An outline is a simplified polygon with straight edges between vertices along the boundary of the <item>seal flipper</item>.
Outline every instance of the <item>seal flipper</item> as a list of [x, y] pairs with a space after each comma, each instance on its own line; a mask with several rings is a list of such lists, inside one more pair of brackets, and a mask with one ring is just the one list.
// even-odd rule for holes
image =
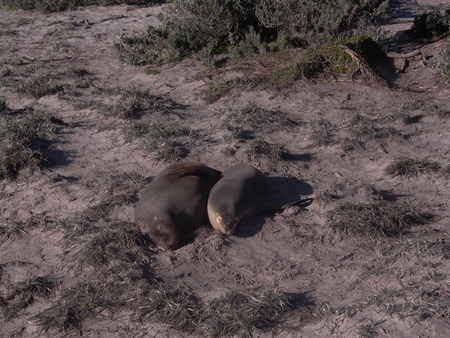
[[306, 198], [304, 199], [300, 199], [294, 202], [287, 204], [284, 205], [280, 207], [281, 210], [285, 210], [287, 208], [293, 206], [297, 206], [302, 208], [306, 208], [307, 206], [311, 205], [314, 199], [312, 198]]

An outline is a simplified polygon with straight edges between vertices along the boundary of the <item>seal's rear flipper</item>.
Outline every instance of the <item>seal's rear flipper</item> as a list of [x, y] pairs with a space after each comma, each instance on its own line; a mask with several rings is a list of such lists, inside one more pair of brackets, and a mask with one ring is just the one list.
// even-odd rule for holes
[[287, 208], [292, 206], [296, 206], [300, 207], [305, 208], [310, 205], [311, 205], [314, 199], [312, 198], [307, 198], [305, 199], [301, 199], [297, 201], [284, 205], [280, 208], [283, 210]]

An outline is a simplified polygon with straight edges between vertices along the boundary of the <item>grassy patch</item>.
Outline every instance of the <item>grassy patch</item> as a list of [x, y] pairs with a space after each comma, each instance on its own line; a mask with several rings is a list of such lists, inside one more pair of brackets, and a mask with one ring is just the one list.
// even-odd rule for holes
[[262, 139], [257, 139], [249, 144], [249, 148], [247, 149], [246, 154], [250, 160], [259, 157], [265, 157], [271, 160], [275, 161], [282, 160], [286, 160], [290, 158], [291, 154], [287, 151], [283, 145], [279, 144], [272, 144], [267, 142]]
[[404, 158], [397, 160], [387, 166], [385, 170], [388, 175], [395, 176], [404, 176], [408, 178], [414, 176], [430, 173], [435, 173], [439, 172], [443, 169], [442, 165], [436, 162], [425, 160], [420, 160], [409, 158]]
[[214, 81], [204, 89], [201, 92], [201, 97], [208, 103], [213, 103], [225, 96], [234, 89], [240, 88], [243, 81], [240, 79], [234, 79], [236, 80], [222, 81]]
[[286, 313], [293, 310], [294, 306], [293, 299], [286, 294], [276, 289], [260, 294], [242, 294], [232, 293], [219, 298], [213, 299], [205, 308], [201, 316], [202, 326], [207, 333], [214, 337], [229, 336], [237, 335], [242, 336], [251, 336], [254, 330], [263, 330], [275, 326]]
[[168, 163], [178, 161], [186, 158], [189, 153], [189, 150], [179, 143], [170, 141], [169, 142], [165, 142], [160, 146], [156, 150], [154, 154], [154, 158], [156, 161]]
[[167, 123], [154, 123], [150, 125], [132, 123], [127, 132], [128, 137], [143, 137], [142, 143], [144, 148], [154, 154], [155, 160], [163, 162], [169, 162], [178, 160], [186, 157], [189, 152], [184, 143], [179, 141], [180, 139], [187, 138], [191, 140], [198, 138], [198, 132], [177, 124]]
[[41, 75], [43, 76], [38, 76], [27, 81], [23, 83], [19, 86], [17, 90], [21, 93], [37, 99], [47, 95], [52, 95], [62, 93], [65, 87], [57, 83], [51, 75]]
[[401, 234], [411, 226], [415, 224], [424, 224], [430, 217], [429, 215], [422, 213], [411, 208], [391, 203], [383, 202], [378, 203], [362, 204], [349, 203], [343, 204], [328, 213], [327, 218], [327, 222], [334, 228], [346, 234], [353, 234], [367, 236], [380, 236], [378, 235], [391, 236]]
[[286, 313], [293, 310], [296, 306], [294, 299], [285, 293], [277, 289], [271, 289], [264, 293], [245, 294], [231, 293], [215, 299], [205, 304], [188, 292], [170, 290], [164, 285], [158, 284], [143, 291], [139, 298], [137, 313], [138, 319], [143, 320], [148, 318], [166, 323], [180, 330], [202, 333], [215, 337], [236, 335], [241, 336], [250, 336], [254, 330], [262, 330], [270, 328], [278, 324]]
[[75, 330], [81, 330], [83, 321], [87, 318], [95, 316], [98, 309], [107, 309], [112, 305], [112, 301], [104, 297], [99, 291], [103, 286], [94, 287], [93, 285], [85, 283], [80, 283], [65, 291], [60, 301], [37, 315], [33, 316], [31, 319], [39, 328], [39, 332], [69, 332]]
[[138, 66], [147, 65], [156, 65], [177, 60], [186, 55], [186, 53], [182, 53], [170, 44], [163, 32], [152, 27], [149, 27], [146, 31], [136, 36], [122, 37], [119, 43], [115, 44], [120, 60], [129, 64]]
[[149, 318], [166, 323], [178, 329], [191, 331], [197, 327], [199, 320], [199, 300], [190, 293], [186, 292], [169, 290], [164, 284], [159, 284], [143, 291], [142, 295], [139, 297], [138, 316], [139, 321]]
[[323, 119], [320, 120], [309, 123], [312, 131], [311, 138], [315, 146], [328, 146], [334, 143], [334, 127], [330, 121]]
[[0, 241], [2, 242], [12, 237], [19, 236], [23, 234], [26, 234], [25, 228], [26, 226], [25, 222], [20, 222], [9, 220], [4, 220], [0, 222]]
[[125, 119], [136, 119], [147, 113], [156, 112], [168, 112], [180, 106], [173, 101], [167, 98], [150, 94], [148, 91], [143, 91], [136, 89], [130, 89], [121, 94], [117, 102], [105, 112], [106, 114]]
[[225, 115], [223, 126], [226, 128], [233, 128], [237, 127], [248, 126], [254, 129], [268, 129], [268, 127], [295, 125], [297, 123], [292, 120], [284, 113], [280, 111], [266, 109], [259, 106], [255, 103], [251, 102], [241, 108], [230, 108], [219, 111], [221, 115]]
[[12, 112], [0, 115], [0, 178], [14, 178], [23, 169], [27, 168], [30, 172], [34, 172], [44, 166], [48, 162], [47, 158], [43, 155], [41, 148], [48, 142], [44, 136], [50, 133], [54, 133], [56, 129], [62, 122], [59, 118], [52, 114], [45, 113], [28, 110], [29, 111]]

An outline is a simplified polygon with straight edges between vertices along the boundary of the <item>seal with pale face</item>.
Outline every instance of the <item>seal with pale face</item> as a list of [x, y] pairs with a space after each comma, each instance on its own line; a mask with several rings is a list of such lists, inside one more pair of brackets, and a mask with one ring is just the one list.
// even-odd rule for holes
[[156, 176], [144, 191], [135, 208], [134, 221], [144, 233], [148, 234], [155, 243], [170, 249], [176, 249], [185, 235], [194, 230], [207, 220], [207, 202], [209, 193], [214, 184], [221, 178], [221, 173], [200, 162], [182, 162], [173, 164]]
[[228, 168], [223, 173], [223, 177], [213, 187], [209, 195], [207, 207], [208, 217], [213, 227], [217, 230], [224, 234], [229, 235], [233, 234], [240, 220], [247, 217], [257, 215], [266, 212], [270, 212], [281, 211], [290, 206], [296, 206], [305, 207], [311, 204], [313, 200], [312, 198], [298, 200], [292, 203], [280, 206], [270, 202], [268, 199], [269, 195], [269, 185], [266, 177], [261, 171], [248, 164], [241, 163]]

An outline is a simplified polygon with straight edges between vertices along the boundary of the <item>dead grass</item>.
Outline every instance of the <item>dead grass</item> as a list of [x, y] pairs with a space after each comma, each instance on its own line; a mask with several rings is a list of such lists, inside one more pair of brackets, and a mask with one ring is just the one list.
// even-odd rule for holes
[[26, 224], [23, 222], [15, 221], [6, 219], [0, 222], [0, 240], [2, 243], [10, 238], [15, 236], [19, 236], [23, 234], [27, 234], [26, 230], [25, 232]]
[[106, 309], [110, 308], [112, 304], [112, 300], [104, 298], [99, 292], [100, 286], [95, 287], [90, 284], [82, 282], [65, 291], [58, 303], [50, 307], [37, 315], [33, 316], [31, 319], [39, 328], [39, 332], [69, 332], [75, 330], [81, 331], [83, 322], [86, 318], [93, 317], [96, 313], [98, 309]]
[[27, 168], [31, 174], [49, 163], [48, 160], [41, 151], [41, 147], [48, 143], [46, 136], [56, 132], [58, 125], [63, 123], [59, 118], [52, 114], [31, 110], [11, 111], [7, 114], [0, 114], [0, 178], [15, 178], [21, 170]]
[[214, 337], [239, 335], [237, 336], [252, 336], [253, 330], [262, 330], [270, 328], [277, 324], [286, 313], [293, 310], [294, 306], [293, 300], [286, 294], [277, 289], [273, 289], [261, 294], [245, 294], [231, 293], [222, 297], [213, 300], [206, 305], [201, 317], [202, 322], [201, 327], [210, 335]]
[[328, 146], [334, 143], [334, 128], [331, 122], [325, 119], [319, 119], [321, 120], [310, 122], [310, 126], [312, 130], [311, 139], [315, 146]]
[[409, 158], [401, 158], [388, 165], [385, 170], [388, 175], [394, 176], [404, 176], [408, 178], [414, 176], [423, 175], [421, 174], [437, 173], [444, 169], [441, 164], [432, 161], [424, 160], [420, 160]]
[[377, 203], [364, 204], [346, 203], [341, 205], [328, 213], [327, 217], [327, 221], [330, 226], [346, 234], [350, 234], [366, 236], [394, 236], [404, 233], [410, 226], [418, 224], [424, 224], [432, 217], [428, 214], [426, 214], [408, 207], [386, 202], [379, 202]]
[[146, 91], [131, 88], [121, 94], [117, 102], [106, 110], [104, 110], [105, 114], [125, 119], [136, 119], [141, 117], [145, 114], [156, 112], [166, 113], [181, 106], [175, 102], [162, 96], [153, 95]]
[[250, 102], [241, 108], [226, 108], [218, 111], [218, 115], [225, 116], [222, 124], [224, 128], [233, 131], [244, 128], [248, 128], [251, 130], [263, 130], [267, 133], [272, 131], [279, 127], [285, 126], [285, 127], [297, 125], [298, 123], [290, 118], [288, 115], [280, 111], [266, 109], [259, 106], [255, 102]]
[[157, 161], [167, 163], [178, 161], [183, 159], [187, 157], [189, 153], [189, 150], [185, 148], [181, 143], [169, 141], [164, 143], [158, 147], [154, 154], [154, 159]]
[[374, 121], [366, 116], [361, 115], [356, 113], [346, 124], [346, 128], [350, 135], [351, 141], [355, 142], [364, 142], [375, 139], [377, 135], [378, 129], [375, 125]]
[[192, 294], [185, 291], [175, 291], [171, 290], [162, 284], [158, 284], [155, 286], [144, 290], [139, 299], [138, 312], [137, 316], [139, 320], [143, 320], [149, 318], [166, 323], [175, 328], [185, 331], [192, 331], [198, 326], [199, 316], [199, 301]]
[[267, 142], [262, 139], [257, 139], [249, 144], [249, 148], [247, 149], [246, 154], [249, 159], [254, 159], [260, 157], [264, 157], [269, 159], [273, 161], [286, 160], [290, 158], [291, 154], [287, 151], [283, 145], [279, 144], [272, 144]]
[[46, 75], [37, 76], [21, 84], [17, 89], [19, 92], [31, 97], [38, 99], [44, 96], [49, 95], [59, 94], [64, 92], [64, 86], [63, 86], [55, 81], [54, 76], [46, 74]]

